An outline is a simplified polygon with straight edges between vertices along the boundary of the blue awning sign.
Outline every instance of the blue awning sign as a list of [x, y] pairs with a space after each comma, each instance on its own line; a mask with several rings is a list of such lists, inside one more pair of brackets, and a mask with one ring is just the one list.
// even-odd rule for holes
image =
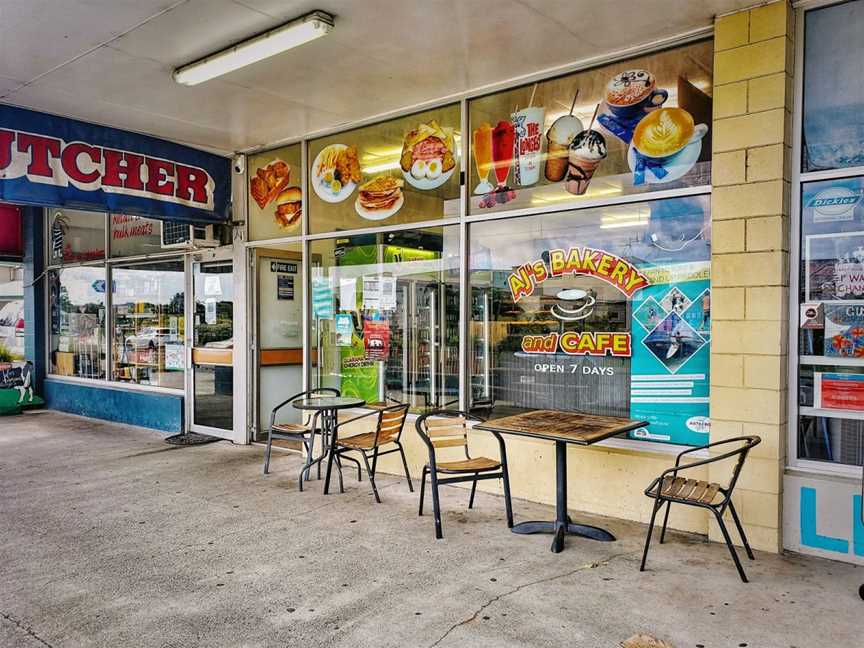
[[0, 104], [0, 201], [28, 204], [86, 209], [160, 218], [167, 220], [220, 222], [227, 220], [230, 191], [230, 161], [226, 158], [157, 138]]

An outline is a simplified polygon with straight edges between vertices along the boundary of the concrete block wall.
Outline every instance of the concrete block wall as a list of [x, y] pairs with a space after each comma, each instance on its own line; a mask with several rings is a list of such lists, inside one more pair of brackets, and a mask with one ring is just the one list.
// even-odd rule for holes
[[[763, 442], [751, 453], [734, 500], [752, 545], [775, 553], [782, 548], [782, 474], [785, 462], [787, 430], [788, 287], [789, 267], [789, 176], [792, 91], [794, 12], [785, 0], [718, 18], [715, 27], [712, 235], [712, 317], [711, 396], [712, 442], [749, 433], [759, 435]], [[731, 466], [723, 465], [711, 470], [711, 480], [723, 483]], [[717, 524], [709, 520], [709, 536], [720, 541], [721, 537]]]

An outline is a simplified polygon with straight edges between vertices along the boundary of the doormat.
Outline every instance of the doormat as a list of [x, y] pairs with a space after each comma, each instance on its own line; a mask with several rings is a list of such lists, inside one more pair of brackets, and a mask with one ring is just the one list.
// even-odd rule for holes
[[165, 442], [172, 445], [185, 446], [190, 446], [201, 445], [221, 441], [221, 438], [200, 434], [193, 432], [187, 432], [173, 435], [165, 438]]

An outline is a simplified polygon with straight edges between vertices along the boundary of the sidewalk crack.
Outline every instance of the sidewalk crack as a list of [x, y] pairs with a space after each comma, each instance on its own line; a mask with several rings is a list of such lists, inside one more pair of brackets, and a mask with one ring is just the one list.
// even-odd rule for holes
[[26, 625], [15, 617], [13, 615], [0, 611], [0, 617], [8, 621], [32, 638], [48, 648], [54, 648], [52, 645], [43, 639], [32, 630], [32, 628]]
[[434, 648], [440, 644], [449, 635], [458, 628], [471, 623], [477, 619], [483, 611], [495, 603], [506, 597], [516, 593], [526, 588], [564, 578], [568, 577], [580, 572], [604, 566], [617, 559], [626, 556], [630, 555], [634, 552], [626, 552], [613, 555], [602, 560], [582, 565], [572, 570], [562, 573], [521, 584], [512, 589], [497, 595], [491, 598], [480, 606], [470, 617], [450, 626], [445, 633], [429, 646], [429, 648]]

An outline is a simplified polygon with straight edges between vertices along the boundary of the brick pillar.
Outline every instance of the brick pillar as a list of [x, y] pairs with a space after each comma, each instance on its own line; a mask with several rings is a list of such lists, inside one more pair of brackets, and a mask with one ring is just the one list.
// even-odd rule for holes
[[[794, 12], [786, 1], [781, 1], [718, 18], [715, 24], [712, 235], [712, 311], [711, 396], [712, 442], [744, 434], [758, 434], [763, 442], [751, 454], [733, 499], [752, 546], [777, 553], [782, 547], [782, 475], [785, 462], [787, 430], [787, 378], [789, 303], [789, 174]], [[712, 468], [711, 481], [728, 479], [729, 465]], [[716, 524], [710, 522], [710, 538], [722, 539]]]

